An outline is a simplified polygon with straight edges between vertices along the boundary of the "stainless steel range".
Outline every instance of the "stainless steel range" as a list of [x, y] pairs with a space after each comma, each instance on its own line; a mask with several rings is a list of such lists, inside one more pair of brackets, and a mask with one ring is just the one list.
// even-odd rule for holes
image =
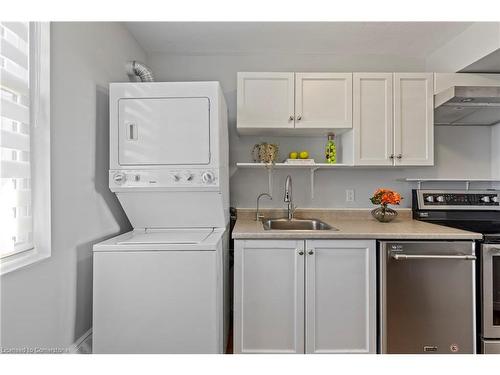
[[416, 219], [481, 233], [483, 234], [483, 240], [478, 242], [476, 248], [479, 259], [478, 280], [480, 299], [478, 306], [478, 311], [481, 353], [500, 353], [500, 191], [496, 190], [414, 190], [412, 196], [413, 202], [413, 217]]

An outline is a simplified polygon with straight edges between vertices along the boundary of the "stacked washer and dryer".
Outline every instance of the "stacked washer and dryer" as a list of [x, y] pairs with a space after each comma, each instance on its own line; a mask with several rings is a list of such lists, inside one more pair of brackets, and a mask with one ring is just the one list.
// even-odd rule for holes
[[110, 158], [109, 187], [117, 196], [134, 229], [129, 232], [94, 245], [93, 328], [93, 353], [223, 353], [226, 347], [229, 316], [228, 261], [229, 190], [227, 108], [219, 82], [156, 82], [152, 83], [110, 83]]

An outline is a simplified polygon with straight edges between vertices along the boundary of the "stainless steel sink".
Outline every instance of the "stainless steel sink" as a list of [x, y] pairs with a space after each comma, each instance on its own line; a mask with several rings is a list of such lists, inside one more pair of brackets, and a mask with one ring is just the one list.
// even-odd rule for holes
[[269, 219], [263, 220], [263, 226], [265, 230], [298, 230], [302, 231], [307, 230], [307, 231], [330, 230], [339, 230], [322, 221], [317, 219], [293, 219], [289, 220], [285, 218], [280, 218], [278, 219]]

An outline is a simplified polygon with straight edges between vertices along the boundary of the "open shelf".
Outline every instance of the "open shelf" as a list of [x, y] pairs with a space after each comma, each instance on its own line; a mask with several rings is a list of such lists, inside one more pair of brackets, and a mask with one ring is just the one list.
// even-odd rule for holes
[[245, 162], [235, 164], [239, 168], [256, 168], [279, 169], [328, 169], [343, 168], [352, 167], [352, 164], [330, 164], [326, 163], [304, 164], [296, 164], [280, 163], [270, 164], [251, 162], [245, 163], [247, 162]]
[[500, 178], [407, 178], [403, 181], [412, 182], [416, 182], [420, 190], [422, 183], [427, 182], [461, 182], [465, 183], [466, 190], [469, 190], [471, 182], [500, 182]]

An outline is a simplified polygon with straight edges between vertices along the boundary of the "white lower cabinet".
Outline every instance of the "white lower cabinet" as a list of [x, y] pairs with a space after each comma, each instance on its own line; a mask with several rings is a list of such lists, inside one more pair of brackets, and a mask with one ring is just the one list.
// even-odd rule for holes
[[376, 353], [376, 254], [375, 241], [343, 240], [307, 240], [306, 245], [306, 277], [305, 282], [306, 320], [306, 342], [305, 349], [306, 353]]
[[234, 353], [304, 353], [304, 241], [262, 240], [235, 241], [234, 288], [235, 292], [234, 301]]
[[235, 244], [234, 353], [376, 353], [376, 264], [375, 240], [236, 240]]

